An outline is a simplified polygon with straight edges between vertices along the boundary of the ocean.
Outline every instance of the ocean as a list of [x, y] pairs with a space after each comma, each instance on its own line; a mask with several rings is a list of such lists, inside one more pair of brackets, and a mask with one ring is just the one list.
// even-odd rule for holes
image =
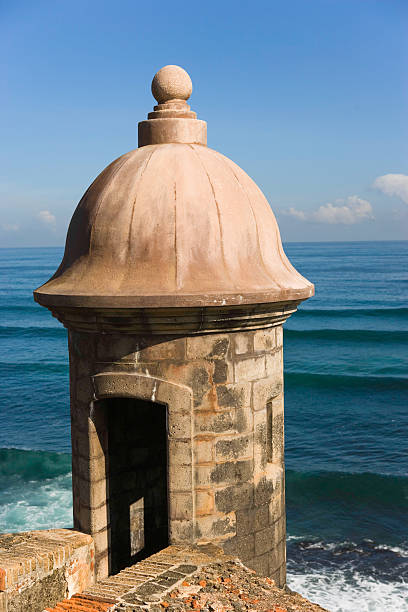
[[[316, 285], [316, 296], [304, 303], [285, 325], [284, 340], [285, 379], [288, 557], [288, 585], [333, 612], [408, 610], [408, 242], [404, 242], [290, 243], [284, 247], [294, 266]], [[72, 526], [68, 358], [66, 332], [50, 313], [33, 302], [32, 290], [50, 277], [61, 260], [63, 248], [0, 249], [0, 532]]]

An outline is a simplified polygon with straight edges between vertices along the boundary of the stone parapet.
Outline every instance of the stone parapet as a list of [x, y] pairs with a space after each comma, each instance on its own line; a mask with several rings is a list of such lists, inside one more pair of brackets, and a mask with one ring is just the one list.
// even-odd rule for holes
[[96, 584], [81, 595], [65, 601], [51, 609], [47, 608], [46, 612], [106, 612], [111, 611], [134, 612], [167, 610], [177, 612], [184, 610], [261, 610], [267, 612], [325, 612], [323, 608], [305, 599], [288, 589], [284, 590], [277, 588], [273, 580], [257, 576], [255, 572], [234, 558], [224, 554], [221, 549], [213, 545], [192, 547], [171, 546], [148, 558]]
[[0, 612], [41, 612], [46, 605], [52, 604], [65, 597], [69, 597], [88, 588], [94, 581], [94, 546], [92, 538], [88, 535], [65, 529], [50, 530], [0, 535]]

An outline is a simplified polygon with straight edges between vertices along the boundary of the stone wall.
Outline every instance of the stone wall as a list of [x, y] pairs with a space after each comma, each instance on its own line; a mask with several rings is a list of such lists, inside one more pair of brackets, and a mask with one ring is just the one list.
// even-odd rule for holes
[[101, 579], [109, 573], [110, 512], [108, 495], [109, 485], [109, 434], [107, 417], [100, 400], [110, 397], [137, 397], [147, 401], [163, 403], [168, 406], [168, 450], [169, 526], [170, 542], [218, 543], [229, 554], [236, 555], [260, 574], [272, 576], [280, 586], [285, 583], [285, 519], [284, 496], [282, 328], [278, 326], [262, 330], [178, 337], [97, 334], [70, 331], [71, 395], [74, 506], [75, 528], [94, 535], [98, 575]]
[[46, 606], [53, 605], [65, 597], [69, 597], [88, 588], [94, 581], [94, 548], [92, 538], [88, 535], [64, 529], [49, 530], [0, 535], [0, 612], [41, 612]]

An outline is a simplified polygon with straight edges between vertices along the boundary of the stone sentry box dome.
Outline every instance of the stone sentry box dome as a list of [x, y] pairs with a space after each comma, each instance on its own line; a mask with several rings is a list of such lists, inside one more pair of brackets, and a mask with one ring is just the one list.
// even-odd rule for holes
[[284, 488], [282, 324], [301, 302], [313, 294], [313, 285], [295, 270], [284, 253], [275, 217], [262, 192], [243, 170], [227, 158], [206, 146], [206, 122], [198, 120], [186, 102], [192, 91], [191, 79], [181, 67], [165, 66], [153, 78], [152, 91], [158, 103], [139, 127], [139, 147], [115, 160], [95, 180], [81, 199], [70, 224], [63, 261], [54, 276], [34, 293], [35, 301], [48, 308], [69, 330], [74, 527], [95, 537], [97, 577], [101, 578], [168, 544], [177, 542], [214, 543], [281, 585], [285, 584], [285, 521]]

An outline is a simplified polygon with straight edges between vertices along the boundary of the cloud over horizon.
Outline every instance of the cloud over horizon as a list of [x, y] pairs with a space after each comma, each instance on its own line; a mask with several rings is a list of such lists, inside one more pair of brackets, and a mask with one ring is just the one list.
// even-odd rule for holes
[[47, 210], [42, 210], [38, 212], [37, 216], [44, 224], [49, 226], [53, 228], [55, 228], [56, 224], [56, 218], [54, 214]]
[[373, 184], [374, 187], [386, 195], [391, 196], [396, 196], [405, 203], [408, 204], [408, 175], [400, 174], [387, 174], [376, 178]]
[[20, 228], [20, 226], [16, 223], [2, 223], [1, 225], [1, 229], [6, 232], [17, 232]]
[[374, 219], [373, 210], [369, 201], [355, 195], [342, 199], [337, 199], [334, 204], [330, 202], [320, 206], [317, 210], [310, 212], [299, 210], [292, 207], [282, 213], [291, 216], [301, 221], [305, 221], [332, 224], [342, 224], [349, 225], [357, 223], [364, 220]]

